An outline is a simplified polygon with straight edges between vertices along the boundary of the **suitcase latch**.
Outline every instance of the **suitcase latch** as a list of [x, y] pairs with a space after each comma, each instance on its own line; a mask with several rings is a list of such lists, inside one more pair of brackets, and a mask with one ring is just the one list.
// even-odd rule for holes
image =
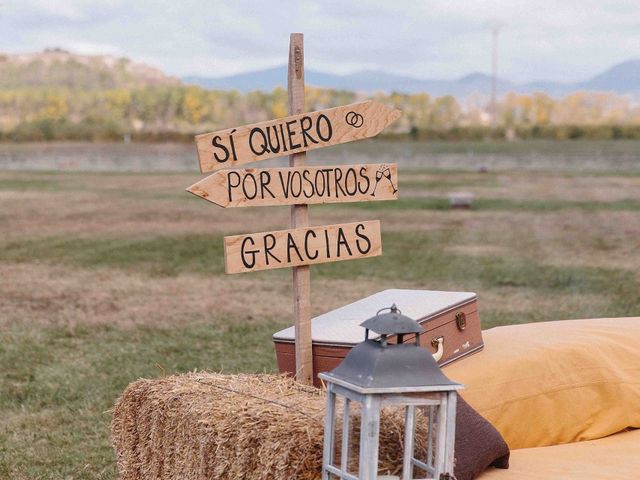
[[466, 316], [464, 312], [461, 311], [456, 313], [455, 318], [457, 328], [461, 331], [465, 330], [466, 326]]

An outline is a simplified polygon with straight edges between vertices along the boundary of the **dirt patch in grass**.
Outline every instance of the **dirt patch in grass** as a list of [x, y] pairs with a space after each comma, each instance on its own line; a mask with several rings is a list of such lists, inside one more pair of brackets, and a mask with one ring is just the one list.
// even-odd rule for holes
[[0, 217], [9, 238], [62, 235], [78, 237], [99, 236], [126, 236], [138, 237], [152, 234], [241, 232], [253, 229], [264, 230], [286, 227], [289, 216], [285, 209], [270, 209], [269, 216], [257, 209], [224, 210], [212, 204], [194, 201], [185, 202], [170, 200], [133, 199], [117, 197], [108, 197], [95, 193], [80, 192], [52, 193], [6, 193], [2, 198], [3, 210]]
[[591, 201], [600, 202], [613, 202], [632, 198], [640, 199], [640, 177], [606, 176], [599, 177], [581, 176], [570, 176], [542, 174], [542, 175], [519, 173], [498, 175], [497, 179], [499, 186], [489, 192], [492, 197], [518, 199], [563, 200], [585, 202]]
[[511, 172], [480, 174], [461, 173], [455, 174], [417, 174], [401, 176], [399, 183], [403, 198], [441, 197], [456, 191], [472, 192], [476, 198], [491, 198], [517, 200], [588, 202], [613, 202], [630, 199], [640, 199], [640, 176], [586, 176], [554, 174], [546, 172], [536, 173], [519, 171]]
[[456, 254], [463, 255], [467, 255], [473, 257], [491, 255], [499, 255], [505, 252], [504, 251], [503, 247], [496, 245], [485, 245], [475, 244], [473, 245], [454, 245], [450, 247], [446, 248], [446, 251]]
[[[89, 325], [108, 325], [121, 328], [144, 325], [152, 327], [180, 326], [209, 322], [214, 318], [230, 318], [240, 322], [260, 322], [266, 319], [280, 319], [285, 323], [290, 323], [292, 318], [292, 297], [290, 275], [285, 275], [256, 278], [252, 276], [209, 276], [185, 274], [173, 277], [150, 277], [146, 274], [106, 268], [97, 269], [75, 268], [60, 265], [28, 264], [0, 264], [0, 326], [24, 326], [32, 329], [38, 326], [62, 326], [72, 328]], [[380, 288], [373, 282], [330, 281], [326, 280], [313, 281], [313, 314], [318, 314], [375, 292]]]
[[[4, 327], [26, 327], [59, 326], [70, 328], [105, 325], [118, 328], [182, 326], [207, 323], [216, 318], [228, 318], [241, 323], [261, 322], [267, 319], [281, 319], [283, 323], [292, 323], [290, 275], [242, 276], [209, 276], [186, 274], [170, 277], [150, 277], [146, 274], [109, 268], [91, 269], [39, 264], [2, 264], [0, 268], [0, 318]], [[544, 281], [536, 288], [517, 286], [501, 287], [497, 285], [480, 288], [474, 274], [465, 280], [463, 271], [450, 278], [435, 264], [426, 263], [424, 279], [414, 273], [412, 281], [406, 277], [394, 281], [385, 276], [376, 275], [377, 280], [360, 278], [356, 281], [322, 278], [321, 272], [313, 280], [313, 312], [318, 314], [383, 289], [392, 287], [417, 288], [465, 289], [479, 291], [483, 319], [487, 327], [495, 324], [592, 315], [596, 312], [611, 314], [612, 291], [599, 294], [595, 283], [593, 292], [584, 291], [584, 286], [573, 292], [569, 283], [567, 289], [554, 292], [544, 287]], [[497, 283], [514, 283], [505, 269], [494, 278]], [[561, 281], [551, 276], [548, 282]]]
[[510, 257], [523, 257], [532, 260], [562, 266], [574, 265], [618, 268], [640, 273], [640, 212], [608, 212], [563, 211], [541, 214], [498, 212], [494, 213], [480, 212], [475, 216], [471, 211], [458, 216], [462, 223], [446, 249], [450, 251], [472, 251], [478, 246], [491, 246], [500, 250], [503, 255]]
[[628, 315], [632, 313], [611, 305], [611, 296], [606, 294], [561, 292], [544, 295], [537, 292], [510, 287], [483, 290], [479, 296], [479, 308], [482, 328], [486, 329], [501, 325], [583, 318], [591, 318], [599, 315], [595, 312], [611, 312], [610, 316], [621, 315]]

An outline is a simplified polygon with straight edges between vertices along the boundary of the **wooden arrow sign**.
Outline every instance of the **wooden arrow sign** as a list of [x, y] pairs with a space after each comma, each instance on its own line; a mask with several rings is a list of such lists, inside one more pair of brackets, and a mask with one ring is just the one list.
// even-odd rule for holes
[[401, 116], [401, 111], [372, 101], [367, 101], [314, 112], [306, 113], [201, 135], [195, 136], [200, 168], [203, 173], [253, 162], [297, 153], [375, 136], [391, 123]]
[[344, 224], [320, 226], [224, 237], [225, 267], [226, 273], [231, 274], [338, 261], [378, 256], [383, 252], [380, 233], [380, 222], [376, 220]]
[[230, 169], [218, 171], [189, 187], [187, 191], [223, 207], [238, 207], [307, 204], [333, 203], [363, 201], [396, 200], [398, 191], [397, 168], [396, 164], [366, 164], [358, 165], [253, 169]]

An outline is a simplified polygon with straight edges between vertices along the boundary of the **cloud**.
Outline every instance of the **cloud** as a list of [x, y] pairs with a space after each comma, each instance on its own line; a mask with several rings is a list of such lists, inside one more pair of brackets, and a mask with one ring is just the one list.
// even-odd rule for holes
[[79, 21], [85, 18], [81, 5], [77, 2], [62, 2], [56, 3], [45, 0], [28, 0], [22, 5], [32, 11], [32, 14], [38, 14], [47, 17], [61, 18], [70, 21]]
[[62, 46], [74, 52], [86, 55], [111, 55], [118, 56], [123, 54], [123, 53], [120, 47], [112, 44], [103, 43], [81, 42], [72, 41], [63, 43]]
[[265, 67], [286, 62], [289, 32], [304, 31], [307, 66], [312, 68], [342, 73], [363, 69], [377, 69], [423, 77], [451, 78], [475, 71], [488, 71], [490, 63], [490, 39], [488, 23], [497, 19], [505, 24], [500, 39], [500, 71], [503, 76], [519, 81], [547, 78], [557, 80], [579, 80], [595, 74], [614, 63], [637, 56], [640, 51], [640, 2], [625, 0], [602, 1], [598, 0], [479, 0], [464, 2], [445, 0], [358, 0], [272, 0], [267, 2], [244, 0], [185, 0], [178, 2], [167, 0], [107, 1], [85, 0], [16, 0], [0, 7], [0, 51], [39, 50], [46, 47], [60, 46], [84, 53], [112, 53], [146, 61], [174, 75], [196, 74], [218, 76]]

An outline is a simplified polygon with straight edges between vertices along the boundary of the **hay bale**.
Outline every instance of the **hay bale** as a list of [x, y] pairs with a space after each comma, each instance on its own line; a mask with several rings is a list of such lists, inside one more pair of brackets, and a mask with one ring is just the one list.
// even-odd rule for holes
[[[294, 478], [304, 480], [320, 479], [325, 396], [323, 391], [302, 385], [285, 376], [275, 375], [228, 375], [199, 372], [152, 380], [139, 380], [129, 385], [113, 408], [112, 435], [121, 480], [172, 479], [238, 479], [257, 480]], [[380, 472], [397, 473], [402, 464], [403, 413], [397, 409], [384, 409], [381, 418]], [[350, 463], [353, 471], [357, 471], [359, 427], [359, 414], [356, 409], [352, 424]], [[418, 415], [418, 451], [426, 452], [424, 441], [426, 430], [425, 420]], [[336, 455], [339, 455], [340, 439], [337, 439]], [[341, 419], [336, 429], [340, 433]]]
[[467, 192], [453, 192], [449, 194], [449, 201], [451, 208], [456, 209], [471, 209], [474, 198], [473, 193]]

